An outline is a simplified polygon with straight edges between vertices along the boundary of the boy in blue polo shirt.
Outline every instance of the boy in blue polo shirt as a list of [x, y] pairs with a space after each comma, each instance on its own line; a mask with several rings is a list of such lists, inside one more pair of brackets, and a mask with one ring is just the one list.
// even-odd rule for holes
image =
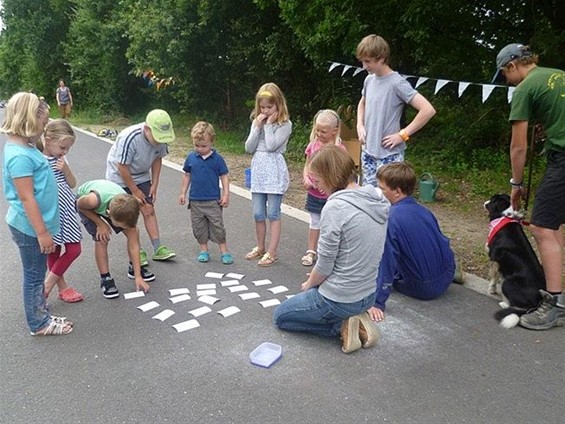
[[[184, 172], [179, 199], [179, 204], [184, 205], [186, 201], [186, 195], [189, 188], [188, 207], [191, 211], [191, 223], [194, 235], [200, 246], [200, 252], [198, 256], [198, 262], [208, 262], [210, 258], [208, 250], [208, 240], [218, 244], [221, 254], [221, 260], [223, 264], [233, 264], [233, 256], [227, 251], [226, 236], [222, 215], [222, 210], [229, 205], [229, 183], [228, 168], [222, 156], [212, 149], [216, 135], [213, 126], [207, 122], [201, 121], [195, 124], [191, 131], [191, 136], [195, 150], [188, 154], [183, 167]], [[224, 191], [220, 192], [219, 183], [220, 179]]]

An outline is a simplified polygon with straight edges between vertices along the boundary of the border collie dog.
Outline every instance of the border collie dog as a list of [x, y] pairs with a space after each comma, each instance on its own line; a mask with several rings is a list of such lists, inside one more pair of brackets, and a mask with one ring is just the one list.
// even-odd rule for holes
[[540, 289], [546, 290], [546, 282], [542, 267], [528, 239], [523, 230], [521, 223], [512, 209], [509, 194], [495, 194], [484, 206], [488, 213], [490, 221], [490, 228], [487, 240], [487, 247], [491, 264], [489, 293], [496, 293], [496, 286], [500, 283], [500, 291], [502, 298], [500, 305], [503, 309], [493, 314], [503, 328], [514, 328], [519, 322], [519, 317], [537, 307], [541, 300]]

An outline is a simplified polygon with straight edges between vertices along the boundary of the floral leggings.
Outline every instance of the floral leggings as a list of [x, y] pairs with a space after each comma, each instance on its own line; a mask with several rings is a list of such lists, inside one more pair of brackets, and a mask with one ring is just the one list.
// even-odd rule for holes
[[393, 154], [381, 159], [373, 156], [363, 151], [361, 156], [362, 176], [362, 185], [372, 185], [377, 187], [377, 172], [379, 168], [386, 164], [396, 162], [400, 162], [404, 161], [404, 152]]

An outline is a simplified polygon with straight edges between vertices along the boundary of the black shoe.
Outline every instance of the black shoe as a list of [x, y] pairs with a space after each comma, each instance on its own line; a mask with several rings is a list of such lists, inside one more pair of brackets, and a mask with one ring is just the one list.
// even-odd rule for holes
[[[146, 282], [150, 282], [155, 280], [156, 276], [147, 269], [147, 268], [142, 266], [141, 269], [141, 275], [144, 281]], [[134, 274], [132, 265], [130, 264], [128, 268], [128, 278], [132, 279], [136, 279]]]
[[119, 292], [115, 284], [114, 279], [110, 277], [111, 278], [106, 278], [101, 280], [100, 286], [104, 297], [108, 299], [110, 299], [115, 298], [119, 296]]

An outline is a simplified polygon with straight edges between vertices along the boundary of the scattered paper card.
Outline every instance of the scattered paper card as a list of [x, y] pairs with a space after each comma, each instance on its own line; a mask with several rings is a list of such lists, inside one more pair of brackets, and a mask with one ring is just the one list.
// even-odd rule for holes
[[211, 278], [215, 278], [219, 279], [223, 278], [224, 274], [220, 273], [212, 272], [207, 272], [205, 275], [205, 277]]
[[238, 285], [240, 284], [240, 281], [238, 280], [228, 280], [220, 282], [220, 283], [222, 287], [228, 287]]
[[186, 294], [182, 294], [184, 295], [181, 295], [169, 298], [170, 301], [174, 304], [191, 299], [190, 295]]
[[197, 284], [197, 290], [201, 290], [216, 289], [216, 284], [214, 283], [210, 283], [208, 284]]
[[280, 286], [273, 287], [268, 289], [268, 291], [272, 292], [273, 294], [277, 294], [285, 292], [289, 290], [288, 288], [282, 285], [278, 285]]
[[233, 286], [228, 288], [228, 290], [232, 293], [234, 293], [248, 290], [248, 287], [245, 285], [239, 285], [237, 286]]
[[260, 286], [272, 284], [271, 280], [267, 279], [262, 279], [264, 280], [259, 280], [253, 281], [253, 284], [256, 286]]
[[245, 275], [236, 273], [229, 273], [224, 276], [227, 278], [232, 278], [240, 280], [241, 279], [245, 277]]
[[277, 305], [281, 303], [278, 299], [271, 299], [267, 300], [258, 302], [265, 308]]
[[179, 333], [185, 331], [190, 330], [196, 328], [200, 326], [199, 322], [195, 319], [191, 319], [191, 320], [186, 321], [173, 325], [173, 326]]
[[160, 306], [158, 302], [154, 301], [152, 301], [145, 304], [138, 306], [137, 308], [144, 312], [151, 310]]
[[132, 299], [142, 297], [146, 296], [144, 295], [146, 294], [142, 291], [137, 291], [133, 292], [125, 293], [124, 296], [125, 299]]
[[212, 305], [221, 300], [219, 299], [211, 296], [205, 295], [198, 298], [198, 300], [202, 302], [207, 304]]
[[162, 322], [169, 318], [170, 317], [175, 314], [175, 312], [169, 309], [165, 309], [158, 314], [152, 317], [152, 319], [156, 319], [162, 321]]
[[289, 295], [285, 295], [286, 299], [289, 299], [295, 296], [295, 294], [291, 294]]
[[211, 309], [207, 306], [202, 306], [202, 307], [189, 311], [188, 313], [192, 315], [196, 318], [197, 317], [205, 314], [211, 312]]
[[256, 292], [249, 292], [240, 294], [239, 293], [239, 297], [243, 300], [247, 300], [255, 298], [259, 298], [261, 296]]
[[218, 310], [218, 314], [222, 315], [225, 318], [235, 314], [242, 311], [237, 307], [236, 306], [232, 306], [219, 311]]
[[182, 294], [186, 294], [190, 293], [189, 289], [187, 288], [179, 288], [175, 289], [171, 289], [169, 290], [170, 296], [177, 296]]
[[206, 290], [197, 290], [197, 295], [198, 297], [203, 296], [207, 296], [216, 295], [216, 289], [210, 289]]

